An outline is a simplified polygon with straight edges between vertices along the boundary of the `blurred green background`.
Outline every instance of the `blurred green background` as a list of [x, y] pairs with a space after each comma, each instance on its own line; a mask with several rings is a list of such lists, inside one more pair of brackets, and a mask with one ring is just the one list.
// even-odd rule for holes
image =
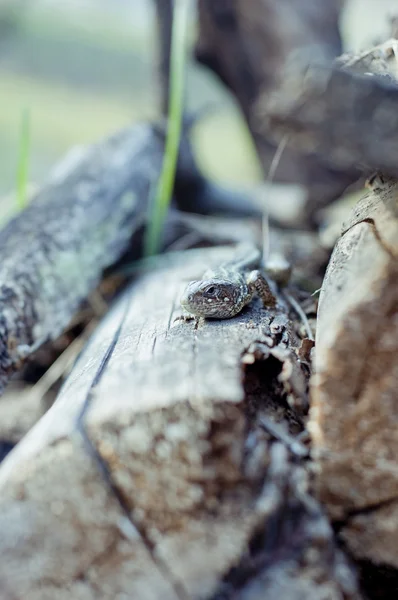
[[[38, 183], [44, 180], [49, 170], [72, 146], [95, 141], [133, 121], [154, 118], [158, 112], [158, 95], [155, 66], [156, 54], [155, 14], [151, 0], [0, 0], [0, 193], [4, 196], [15, 187], [21, 121], [24, 110], [29, 109], [31, 130], [29, 179]], [[208, 174], [219, 180], [240, 183], [255, 182], [261, 174], [249, 136], [233, 101], [214, 77], [206, 71], [190, 64], [187, 82], [188, 106], [193, 109], [213, 101], [222, 104], [222, 109], [208, 116], [195, 130], [194, 141], [199, 162]], [[346, 48], [358, 49], [377, 39], [388, 35], [387, 15], [392, 14], [396, 4], [395, 0], [348, 0], [341, 25]], [[191, 32], [194, 36], [194, 19]]]

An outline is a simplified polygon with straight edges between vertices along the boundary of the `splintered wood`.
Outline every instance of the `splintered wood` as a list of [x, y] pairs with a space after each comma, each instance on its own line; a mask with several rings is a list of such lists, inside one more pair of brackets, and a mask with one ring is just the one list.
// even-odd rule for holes
[[398, 533], [398, 408], [398, 372], [397, 367], [398, 345], [398, 180], [378, 177], [372, 183], [373, 189], [356, 206], [333, 253], [321, 291], [317, 328], [315, 368], [317, 373], [313, 380], [311, 418], [310, 428], [313, 434], [314, 452], [320, 468], [317, 480], [317, 487], [321, 501], [326, 504], [332, 517], [343, 523], [341, 534], [350, 549], [357, 558], [398, 567], [397, 537]]
[[[231, 257], [231, 249], [221, 248], [185, 257], [181, 262], [142, 276], [114, 306], [83, 352], [53, 407], [0, 466], [0, 600], [87, 600], [237, 598], [252, 600], [280, 597], [286, 600], [302, 598], [360, 599], [354, 570], [335, 546], [331, 529], [317, 502], [308, 495], [308, 474], [305, 462], [282, 442], [289, 435], [284, 427], [287, 415], [279, 411], [280, 442], [270, 438], [258, 420], [271, 418], [267, 405], [277, 398], [300, 420], [306, 400], [306, 378], [296, 354], [301, 344], [283, 306], [265, 311], [257, 301], [233, 320], [194, 324], [174, 320], [180, 314], [178, 299], [188, 280], [200, 276], [205, 268]], [[256, 401], [255, 371], [260, 379], [266, 373], [268, 385]]]

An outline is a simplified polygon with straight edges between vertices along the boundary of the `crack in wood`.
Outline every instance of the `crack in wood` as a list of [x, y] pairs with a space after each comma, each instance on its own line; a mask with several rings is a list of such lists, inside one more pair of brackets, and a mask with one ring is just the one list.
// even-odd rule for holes
[[[170, 584], [179, 600], [189, 600], [189, 597], [181, 582], [177, 581], [168, 568], [160, 558], [156, 556], [155, 547], [147, 535], [143, 527], [134, 521], [131, 515], [131, 511], [125, 498], [119, 487], [114, 481], [110, 470], [107, 463], [102, 457], [95, 447], [88, 434], [85, 425], [85, 418], [94, 397], [94, 392], [96, 387], [99, 383], [112, 356], [129, 312], [130, 297], [132, 293], [131, 290], [126, 299], [126, 306], [115, 334], [104, 355], [87, 394], [80, 413], [77, 418], [76, 427], [82, 438], [89, 455], [93, 458], [105, 482], [117, 501], [122, 511], [132, 525], [139, 534], [152, 559], [159, 569], [165, 578]], [[153, 355], [156, 339], [155, 336], [151, 352]]]
[[343, 230], [342, 235], [343, 236], [355, 226], [362, 223], [366, 223], [370, 225], [373, 233], [382, 248], [392, 259], [397, 260], [398, 258], [398, 254], [384, 242], [383, 238], [380, 233], [377, 227], [374, 218], [366, 217], [353, 223], [346, 229]]

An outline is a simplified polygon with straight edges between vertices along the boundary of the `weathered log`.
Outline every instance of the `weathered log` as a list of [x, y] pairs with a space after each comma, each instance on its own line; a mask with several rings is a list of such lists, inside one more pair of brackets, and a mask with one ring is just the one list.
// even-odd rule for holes
[[[69, 323], [82, 302], [97, 285], [105, 268], [113, 264], [130, 247], [131, 239], [144, 226], [148, 209], [148, 198], [159, 175], [163, 156], [163, 141], [161, 133], [150, 125], [140, 124], [122, 131], [95, 145], [76, 150], [61, 164], [25, 210], [12, 220], [0, 233], [1, 264], [0, 269], [0, 394], [13, 372], [19, 368], [24, 358], [45, 341], [57, 337]], [[188, 140], [183, 136], [176, 187], [176, 205], [182, 210], [191, 210], [204, 214], [215, 212], [240, 216], [261, 214], [259, 209], [250, 204], [247, 194], [234, 191], [232, 195], [218, 186], [213, 186], [199, 173]], [[141, 250], [140, 239], [136, 238], [135, 256]], [[176, 238], [170, 229], [167, 233], [168, 243]]]
[[[289, 420], [291, 432], [301, 430], [300, 406], [305, 403], [306, 377], [295, 352], [301, 345], [283, 305], [266, 311], [256, 301], [233, 320], [198, 324], [172, 321], [179, 314], [178, 299], [187, 280], [199, 275], [204, 268], [230, 256], [231, 249], [211, 249], [139, 278], [108, 314], [79, 359], [53, 407], [0, 466], [0, 592], [2, 600], [112, 599], [119, 597], [147, 599], [230, 598], [252, 599], [281, 596], [286, 600], [330, 598], [361, 599], [354, 570], [334, 544], [333, 533], [317, 502], [308, 495], [308, 473], [301, 454], [294, 454], [294, 446], [272, 441], [262, 428], [260, 418], [279, 420], [279, 429]], [[287, 432], [282, 430], [280, 438], [286, 440]]]
[[20, 364], [20, 359], [34, 347], [59, 335], [68, 324], [82, 301], [99, 282], [103, 269], [116, 260], [126, 250], [133, 232], [146, 209], [149, 186], [159, 173], [162, 155], [162, 143], [149, 125], [139, 125], [119, 133], [96, 145], [77, 150], [60, 165], [25, 211], [13, 219], [0, 233], [0, 245], [2, 258], [0, 270], [0, 388], [2, 392], [10, 375]]
[[316, 373], [312, 385], [311, 431], [313, 435], [314, 451], [319, 467], [317, 486], [319, 496], [333, 518], [340, 523], [342, 537], [355, 557], [374, 565], [388, 565], [398, 569], [398, 472], [396, 460], [398, 452], [397, 421], [398, 376], [397, 367], [398, 345], [398, 181], [393, 178], [373, 182], [374, 189], [363, 198], [354, 210], [335, 249], [326, 274], [320, 298], [316, 342], [315, 367]]
[[[199, 33], [195, 51], [197, 60], [212, 69], [231, 90], [237, 99], [244, 114], [255, 143], [265, 176], [267, 176], [277, 145], [262, 125], [263, 106], [268, 97], [282, 85], [286, 68], [293, 60], [301, 65], [310, 63], [315, 58], [323, 64], [330, 64], [341, 52], [341, 43], [338, 25], [338, 20], [342, 2], [338, 0], [330, 0], [320, 3], [316, 0], [238, 0], [231, 2], [208, 0], [199, 0]], [[316, 156], [308, 157], [290, 147], [286, 146], [275, 174], [275, 181], [301, 184], [307, 188], [308, 202], [301, 216], [300, 224], [313, 224], [317, 210], [341, 195], [345, 188], [359, 177], [355, 168], [344, 172], [329, 167]]]
[[398, 82], [387, 75], [363, 75], [334, 67], [314, 66], [309, 68], [305, 76], [301, 73], [287, 78], [279, 90], [264, 106], [264, 121], [267, 131], [274, 134], [275, 139], [282, 139], [285, 135], [289, 135], [289, 144], [301, 152], [319, 156], [332, 167], [350, 172], [353, 168], [360, 167], [367, 174], [377, 169], [387, 175], [398, 177], [398, 123], [396, 115], [398, 102]]
[[[257, 219], [243, 219], [203, 216], [174, 211], [170, 214], [167, 224], [167, 253], [148, 261], [131, 261], [131, 256], [127, 255], [114, 267], [105, 272], [104, 279], [99, 287], [84, 305], [84, 309], [79, 310], [77, 317], [85, 323], [91, 323], [90, 327], [103, 313], [106, 303], [98, 309], [94, 310], [93, 303], [97, 296], [110, 300], [126, 276], [136, 275], [143, 270], [173, 263], [175, 259], [175, 251], [184, 250], [191, 246], [208, 246], [217, 241], [224, 244], [248, 242], [260, 245], [262, 241], [261, 222]], [[0, 442], [4, 447], [4, 452], [0, 451], [0, 462], [7, 451], [21, 439], [53, 402], [56, 391], [51, 383], [48, 391], [48, 381], [54, 379], [54, 372], [59, 380], [56, 384], [57, 388], [67, 373], [67, 354], [74, 352], [75, 343], [65, 351], [73, 335], [74, 331], [46, 344], [37, 352], [17, 375], [14, 385], [8, 386], [0, 401]], [[295, 232], [270, 228], [270, 244], [274, 254], [283, 256], [294, 265], [292, 280], [296, 285], [311, 292], [321, 286], [323, 273], [329, 257], [329, 252], [320, 245], [318, 236], [310, 232]], [[51, 369], [37, 385], [32, 386], [57, 357], [61, 358], [58, 367], [52, 364]], [[312, 315], [314, 319], [317, 305], [313, 303]]]

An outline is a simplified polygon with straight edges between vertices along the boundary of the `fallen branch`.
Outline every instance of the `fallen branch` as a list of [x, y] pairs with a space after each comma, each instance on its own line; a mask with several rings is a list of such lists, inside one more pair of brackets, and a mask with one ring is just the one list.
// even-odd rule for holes
[[10, 375], [20, 366], [21, 362], [29, 353], [48, 339], [57, 337], [69, 323], [81, 303], [99, 282], [103, 269], [116, 261], [128, 246], [133, 232], [140, 226], [146, 209], [149, 187], [158, 174], [162, 157], [162, 142], [148, 125], [139, 125], [114, 135], [107, 140], [96, 145], [74, 151], [56, 170], [25, 211], [13, 219], [0, 234], [0, 246], [2, 258], [0, 269], [0, 389], [2, 392]]

